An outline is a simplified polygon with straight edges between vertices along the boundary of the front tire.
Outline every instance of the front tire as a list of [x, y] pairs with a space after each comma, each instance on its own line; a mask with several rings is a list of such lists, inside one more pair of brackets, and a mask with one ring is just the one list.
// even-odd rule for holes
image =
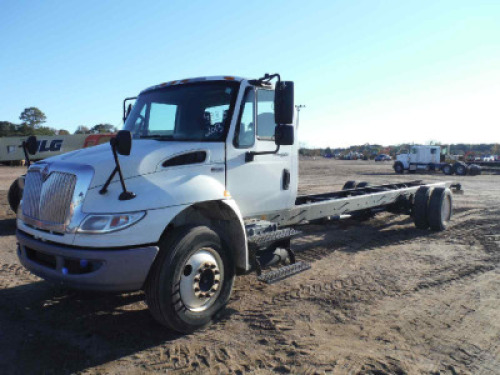
[[160, 251], [153, 265], [145, 287], [146, 299], [149, 308], [154, 318], [161, 324], [173, 330], [183, 333], [189, 333], [206, 326], [212, 321], [217, 312], [224, 308], [229, 300], [233, 288], [235, 273], [234, 266], [230, 255], [215, 232], [206, 226], [181, 227], [167, 234], [160, 242]]
[[400, 162], [396, 162], [393, 167], [394, 169], [396, 174], [403, 174], [404, 172], [404, 167], [402, 163]]
[[12, 211], [16, 214], [21, 200], [22, 198], [23, 190], [20, 188], [19, 183], [17, 178], [11, 185], [8, 192], [8, 199], [9, 205]]

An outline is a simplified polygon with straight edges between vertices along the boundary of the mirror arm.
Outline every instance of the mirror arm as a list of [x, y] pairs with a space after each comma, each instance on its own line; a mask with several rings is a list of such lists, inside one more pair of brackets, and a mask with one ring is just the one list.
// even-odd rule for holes
[[277, 146], [276, 150], [272, 151], [264, 151], [260, 152], [250, 151], [246, 152], [245, 157], [245, 163], [254, 161], [254, 157], [257, 155], [263, 155], [276, 154], [278, 153], [280, 149], [280, 145], [277, 145]]
[[27, 148], [27, 146], [26, 141], [23, 141], [21, 146], [19, 146], [23, 148], [23, 150], [25, 157], [25, 163], [28, 169], [30, 167], [31, 163], [31, 162]]
[[124, 99], [123, 104], [123, 121], [125, 122], [126, 119], [128, 115], [126, 108], [126, 102], [130, 100], [134, 100], [138, 98], [136, 97], [128, 97]]
[[128, 200], [132, 199], [136, 197], [135, 193], [127, 191], [120, 165], [116, 148], [116, 143], [112, 141], [112, 152], [114, 157], [115, 163], [115, 168], [108, 178], [107, 180], [99, 192], [102, 195], [106, 193], [108, 187], [116, 173], [119, 173], [120, 182], [123, 190], [119, 197], [119, 200]]

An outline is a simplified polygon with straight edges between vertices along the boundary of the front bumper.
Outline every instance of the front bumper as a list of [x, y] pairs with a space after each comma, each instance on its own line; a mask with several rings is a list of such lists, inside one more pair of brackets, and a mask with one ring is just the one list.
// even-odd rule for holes
[[148, 246], [115, 250], [108, 250], [88, 248], [89, 249], [76, 248], [38, 240], [18, 230], [16, 234], [18, 242], [18, 255], [23, 266], [36, 275], [42, 278], [70, 288], [101, 291], [135, 291], [143, 287], [152, 264], [159, 250], [158, 246]]

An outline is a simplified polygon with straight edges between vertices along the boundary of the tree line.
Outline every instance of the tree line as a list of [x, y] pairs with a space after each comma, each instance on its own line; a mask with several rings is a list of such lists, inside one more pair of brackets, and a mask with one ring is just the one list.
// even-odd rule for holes
[[[57, 135], [70, 135], [69, 131], [65, 129], [57, 129], [49, 127], [43, 125], [47, 120], [45, 113], [36, 107], [29, 107], [24, 109], [19, 118], [21, 122], [17, 124], [7, 121], [0, 121], [0, 137], [13, 136], [17, 136], [40, 135], [44, 136]], [[88, 134], [111, 133], [115, 133], [118, 129], [113, 125], [105, 123], [102, 123], [89, 127], [82, 125], [78, 126], [74, 134]]]

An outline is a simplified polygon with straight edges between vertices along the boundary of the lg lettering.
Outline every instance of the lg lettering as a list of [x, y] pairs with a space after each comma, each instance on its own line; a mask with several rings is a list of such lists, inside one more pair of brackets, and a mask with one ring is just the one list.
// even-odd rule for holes
[[38, 151], [41, 152], [45, 152], [49, 151], [54, 152], [60, 151], [62, 146], [63, 140], [52, 140], [48, 146], [48, 140], [42, 140], [37, 142], [38, 144]]

